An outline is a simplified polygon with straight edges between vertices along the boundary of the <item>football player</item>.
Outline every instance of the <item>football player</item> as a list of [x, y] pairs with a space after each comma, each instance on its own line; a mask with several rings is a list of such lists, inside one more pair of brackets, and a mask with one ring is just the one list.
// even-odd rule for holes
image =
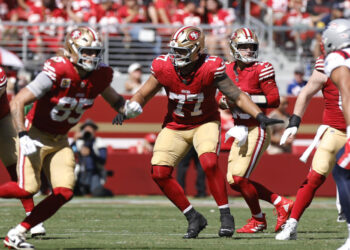
[[346, 217], [348, 225], [349, 235], [344, 245], [338, 249], [342, 249], [340, 250], [350, 249], [350, 202], [349, 198], [350, 186], [350, 85], [349, 87], [350, 79], [350, 21], [346, 19], [335, 19], [329, 23], [328, 27], [324, 31], [322, 35], [322, 42], [327, 55], [325, 62], [325, 72], [327, 75], [337, 87], [339, 89], [341, 98], [339, 100], [344, 116], [347, 127], [346, 128], [346, 132], [347, 138], [344, 147], [336, 155], [337, 162], [332, 172], [337, 185], [341, 205]]
[[[228, 163], [227, 179], [232, 189], [242, 194], [250, 209], [252, 216], [246, 225], [236, 231], [239, 233], [256, 233], [264, 230], [267, 226], [265, 215], [261, 210], [259, 203], [260, 198], [274, 205], [277, 212], [277, 223], [275, 227], [275, 231], [280, 230], [282, 226], [287, 220], [294, 202], [271, 191], [262, 185], [249, 179], [250, 176], [270, 142], [271, 132], [269, 129], [262, 127], [257, 120], [245, 111], [233, 104], [223, 96], [219, 101], [220, 107], [225, 108], [230, 108], [233, 116], [235, 126], [226, 133], [226, 138], [231, 136], [235, 138], [234, 142], [231, 147]], [[278, 89], [275, 80], [275, 73], [272, 65], [268, 62], [264, 62], [258, 61], [258, 55], [259, 43], [256, 35], [250, 28], [239, 28], [233, 32], [229, 42], [234, 61], [226, 63], [226, 73], [230, 78], [243, 92], [247, 93], [254, 102], [265, 111], [265, 108], [275, 108], [279, 106], [280, 100]]]
[[[7, 170], [10, 176], [11, 181], [17, 182], [16, 164], [17, 160], [16, 149], [16, 144], [15, 139], [17, 134], [12, 122], [9, 103], [7, 97], [6, 89], [7, 85], [7, 77], [4, 70], [0, 67], [0, 126], [0, 134], [1, 132], [0, 141], [0, 158]], [[33, 209], [34, 205], [33, 198], [22, 198], [21, 201], [27, 215], [29, 215]], [[30, 233], [32, 237], [38, 236], [47, 234], [44, 227], [41, 223], [30, 229]]]
[[[17, 249], [31, 249], [35, 247], [26, 241], [25, 234], [28, 230], [52, 216], [58, 209], [71, 199], [73, 195], [75, 162], [73, 152], [69, 145], [67, 135], [69, 129], [78, 123], [85, 110], [91, 107], [99, 94], [117, 111], [123, 112], [128, 117], [131, 111], [138, 113], [142, 112], [140, 105], [127, 101], [110, 86], [114, 76], [112, 68], [106, 66], [101, 63], [103, 52], [102, 44], [96, 31], [88, 27], [79, 27], [68, 33], [65, 40], [65, 46], [61, 56], [53, 57], [46, 61], [42, 70], [35, 79], [19, 92], [10, 103], [11, 112], [18, 135], [18, 158], [17, 162], [18, 182], [8, 182], [0, 187], [0, 197], [7, 198], [25, 198], [32, 197], [40, 188], [40, 174], [43, 170], [52, 186], [52, 194], [47, 197], [34, 207], [33, 211], [18, 225], [9, 231], [4, 241], [5, 245]], [[24, 106], [34, 101], [33, 107], [27, 116], [29, 120], [30, 127], [25, 126], [23, 110]], [[124, 106], [128, 106], [128, 112], [124, 112]]]
[[[290, 118], [289, 123], [281, 138], [280, 145], [284, 144], [288, 137], [293, 137], [296, 133], [301, 121], [301, 119], [311, 99], [318, 91], [322, 90], [325, 102], [323, 116], [323, 124], [328, 126], [321, 126], [325, 129], [317, 134], [324, 133], [313, 159], [311, 169], [305, 180], [300, 187], [297, 193], [295, 202], [290, 217], [282, 231], [276, 235], [276, 240], [293, 240], [297, 238], [297, 225], [304, 211], [311, 203], [316, 191], [324, 182], [328, 175], [331, 171], [336, 161], [336, 154], [346, 142], [346, 125], [341, 106], [339, 90], [337, 88], [327, 76], [324, 72], [324, 54], [317, 58], [314, 70], [307, 84], [301, 91], [296, 101], [293, 114]], [[318, 135], [315, 140], [320, 137]]]
[[[198, 154], [201, 165], [206, 175], [210, 190], [219, 208], [221, 225], [218, 233], [220, 237], [231, 237], [234, 232], [234, 217], [230, 214], [224, 176], [217, 166], [217, 159], [219, 151], [220, 125], [220, 117], [215, 96], [217, 88], [223, 92], [232, 102], [255, 118], [265, 127], [270, 124], [282, 122], [278, 120], [267, 118], [258, 107], [250, 100], [248, 96], [239, 90], [225, 74], [225, 64], [221, 58], [209, 55], [204, 52], [205, 47], [203, 31], [196, 26], [185, 26], [178, 29], [172, 36], [170, 43], [170, 54], [162, 55], [153, 60], [151, 68], [152, 74], [142, 87], [131, 99], [143, 106], [164, 86], [168, 99], [168, 111], [164, 119], [163, 128], [156, 139], [151, 162], [152, 168], [151, 173], [153, 179], [164, 193], [183, 213], [188, 221], [188, 228], [184, 238], [196, 238], [201, 230], [206, 227], [207, 221], [204, 216], [195, 210], [186, 197], [182, 188], [172, 176], [173, 169], [193, 145]], [[114, 123], [121, 123], [124, 117], [120, 114], [115, 117]]]

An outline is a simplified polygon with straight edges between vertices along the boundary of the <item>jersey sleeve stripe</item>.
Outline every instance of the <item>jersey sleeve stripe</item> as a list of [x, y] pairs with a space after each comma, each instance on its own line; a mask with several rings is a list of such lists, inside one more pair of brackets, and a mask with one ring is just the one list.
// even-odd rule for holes
[[56, 81], [56, 74], [55, 73], [50, 71], [46, 71], [44, 67], [43, 72], [44, 73], [51, 79], [51, 80]]
[[259, 77], [262, 77], [268, 74], [272, 74], [270, 73], [274, 74], [274, 70], [273, 69], [266, 72], [262, 73], [261, 74], [260, 72]]
[[226, 68], [226, 66], [224, 65], [216, 69], [216, 71], [220, 71]]
[[5, 75], [5, 79], [3, 82], [1, 78], [0, 82], [0, 89], [1, 89], [6, 86], [7, 80], [6, 76]]
[[349, 57], [349, 54], [343, 51], [342, 51], [338, 50], [340, 51], [336, 51], [334, 52], [340, 55], [345, 59], [349, 59], [350, 55]]
[[261, 72], [267, 71], [268, 70], [273, 69], [272, 65], [268, 67], [261, 70]]
[[274, 76], [274, 73], [267, 75], [263, 77], [260, 77], [259, 80], [260, 81], [267, 78]]

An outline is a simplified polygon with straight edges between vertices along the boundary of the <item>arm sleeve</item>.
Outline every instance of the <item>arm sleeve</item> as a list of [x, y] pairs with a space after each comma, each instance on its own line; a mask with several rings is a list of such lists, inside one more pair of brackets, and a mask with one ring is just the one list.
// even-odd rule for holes
[[27, 88], [39, 99], [40, 98], [47, 92], [50, 90], [53, 84], [53, 82], [44, 72], [40, 72], [33, 81], [29, 83], [26, 87]]

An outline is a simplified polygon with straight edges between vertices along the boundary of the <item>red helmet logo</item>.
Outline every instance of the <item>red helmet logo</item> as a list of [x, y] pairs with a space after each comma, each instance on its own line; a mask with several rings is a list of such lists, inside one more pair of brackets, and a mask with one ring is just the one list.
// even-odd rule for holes
[[193, 41], [197, 40], [200, 36], [200, 32], [198, 31], [193, 31], [191, 32], [190, 32], [188, 36], [189, 40]]
[[72, 39], [77, 39], [81, 36], [81, 32], [79, 30], [76, 30], [72, 31], [71, 35]]

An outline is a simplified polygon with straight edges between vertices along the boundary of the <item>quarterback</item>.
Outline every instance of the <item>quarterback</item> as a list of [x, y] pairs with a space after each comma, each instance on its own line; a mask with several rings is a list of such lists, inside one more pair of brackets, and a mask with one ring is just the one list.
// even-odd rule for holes
[[[206, 175], [210, 190], [219, 208], [221, 225], [218, 233], [220, 237], [231, 237], [234, 232], [234, 218], [230, 213], [224, 176], [217, 166], [217, 159], [219, 151], [220, 125], [220, 118], [215, 97], [217, 88], [224, 93], [228, 99], [257, 119], [264, 127], [281, 121], [267, 118], [258, 107], [251, 101], [249, 97], [238, 89], [227, 76], [225, 72], [225, 64], [221, 58], [209, 55], [204, 52], [205, 47], [203, 30], [193, 26], [185, 26], [178, 29], [173, 35], [169, 44], [170, 54], [160, 56], [153, 60], [150, 77], [137, 93], [130, 100], [144, 106], [163, 86], [168, 96], [168, 111], [164, 119], [163, 128], [156, 139], [151, 162], [152, 167], [151, 174], [153, 179], [163, 192], [178, 208], [184, 214], [188, 221], [188, 228], [184, 238], [196, 238], [201, 230], [206, 227], [207, 221], [204, 216], [195, 210], [186, 197], [182, 188], [172, 176], [173, 169], [193, 145], [198, 154], [200, 162]], [[115, 119], [115, 123], [120, 123], [123, 118], [119, 113]]]
[[[261, 126], [261, 124], [249, 114], [233, 104], [224, 96], [219, 98], [219, 105], [223, 108], [230, 108], [233, 116], [235, 126], [226, 132], [225, 138], [234, 137], [235, 139], [230, 151], [228, 163], [227, 179], [232, 189], [242, 194], [252, 213], [252, 217], [248, 220], [248, 224], [237, 230], [238, 233], [256, 233], [264, 230], [267, 226], [265, 215], [261, 210], [259, 203], [260, 198], [274, 205], [277, 212], [277, 223], [274, 231], [279, 231], [288, 218], [294, 202], [272, 192], [262, 185], [249, 179], [260, 158], [270, 143], [270, 130]], [[234, 31], [230, 39], [230, 46], [231, 52], [235, 60], [232, 62], [226, 62], [226, 73], [231, 80], [244, 92], [248, 94], [255, 103], [265, 111], [265, 108], [274, 108], [279, 106], [280, 99], [278, 89], [275, 80], [275, 75], [273, 67], [270, 63], [257, 61], [259, 43], [256, 35], [250, 28], [240, 28]]]
[[314, 70], [308, 82], [299, 94], [295, 105], [293, 114], [290, 119], [287, 129], [285, 130], [280, 143], [284, 144], [287, 138], [296, 134], [298, 128], [304, 113], [310, 100], [318, 91], [322, 90], [324, 98], [323, 126], [319, 128], [318, 136], [313, 140], [318, 140], [322, 133], [323, 135], [312, 162], [312, 167], [305, 180], [300, 187], [297, 193], [295, 202], [290, 216], [284, 228], [280, 233], [276, 235], [276, 240], [293, 240], [297, 238], [297, 228], [298, 222], [306, 208], [310, 205], [316, 191], [323, 183], [333, 168], [336, 161], [336, 154], [346, 142], [346, 123], [342, 111], [340, 94], [338, 89], [324, 73], [324, 55], [321, 55], [316, 61]]
[[[75, 162], [73, 153], [68, 143], [67, 134], [70, 128], [74, 126], [80, 119], [85, 110], [92, 106], [96, 97], [100, 94], [115, 110], [125, 113], [128, 118], [131, 112], [125, 112], [126, 105], [129, 111], [142, 112], [142, 108], [137, 103], [131, 104], [115, 91], [110, 85], [114, 76], [113, 71], [110, 67], [101, 64], [103, 49], [102, 44], [97, 33], [89, 27], [80, 27], [67, 34], [65, 41], [65, 46], [61, 56], [54, 57], [46, 61], [42, 70], [35, 79], [19, 92], [10, 103], [10, 107], [14, 123], [18, 133], [18, 158], [17, 162], [18, 182], [8, 182], [0, 187], [0, 197], [7, 198], [25, 198], [32, 197], [40, 188], [40, 174], [43, 170], [52, 186], [52, 194], [47, 197], [34, 207], [33, 211], [18, 225], [9, 231], [4, 241], [5, 246], [17, 249], [34, 249], [33, 245], [26, 242], [25, 233], [33, 227], [49, 218], [62, 206], [71, 199], [73, 195]], [[23, 110], [24, 106], [34, 101], [33, 107], [27, 116], [30, 126], [25, 126]]]
[[324, 31], [322, 35], [322, 42], [327, 56], [325, 60], [325, 73], [331, 78], [332, 82], [336, 85], [340, 92], [341, 97], [338, 102], [343, 112], [346, 124], [346, 139], [345, 144], [336, 155], [337, 162], [332, 172], [339, 192], [339, 198], [341, 206], [344, 211], [348, 225], [349, 235], [345, 243], [339, 250], [343, 250], [350, 249], [350, 202], [349, 198], [350, 186], [350, 85], [349, 87], [350, 79], [350, 21], [346, 19], [335, 19], [329, 23], [328, 27]]

